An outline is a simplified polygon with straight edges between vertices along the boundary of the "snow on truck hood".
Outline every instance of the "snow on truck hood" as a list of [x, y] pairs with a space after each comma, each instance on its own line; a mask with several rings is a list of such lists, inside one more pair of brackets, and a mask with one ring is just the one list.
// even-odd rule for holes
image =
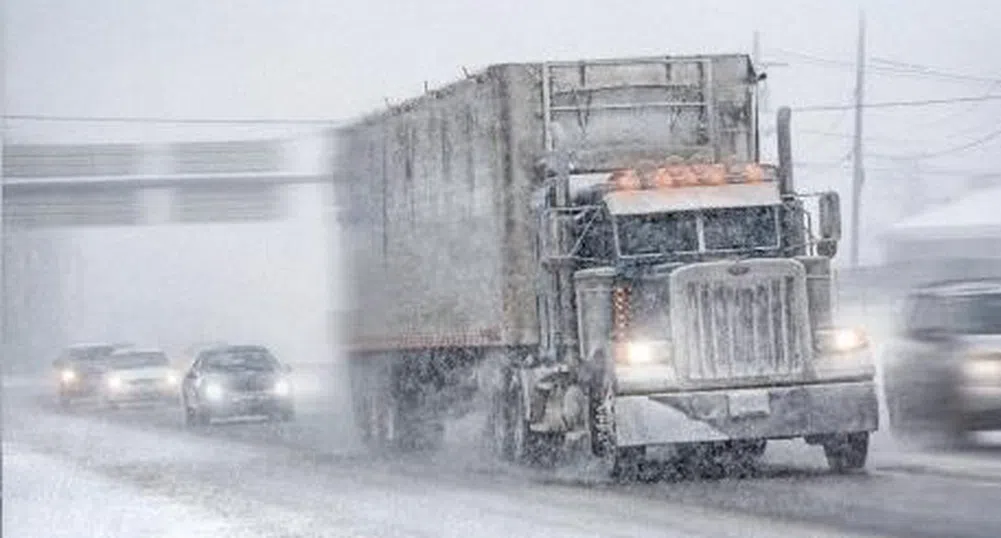
[[605, 195], [604, 200], [610, 212], [615, 215], [641, 214], [730, 207], [778, 205], [781, 201], [777, 182], [761, 182], [763, 183], [702, 186], [678, 188], [642, 189], [610, 192]]

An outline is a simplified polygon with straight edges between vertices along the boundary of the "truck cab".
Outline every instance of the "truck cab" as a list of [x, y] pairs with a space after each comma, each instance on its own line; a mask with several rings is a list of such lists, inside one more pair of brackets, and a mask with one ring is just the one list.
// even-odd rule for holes
[[[768, 439], [800, 438], [823, 447], [831, 468], [840, 472], [864, 467], [870, 433], [878, 428], [878, 408], [871, 351], [863, 329], [835, 326], [831, 260], [840, 237], [840, 214], [837, 193], [820, 194], [816, 218], [805, 209], [804, 198], [793, 191], [783, 168], [757, 163], [712, 163], [696, 158], [658, 166], [614, 171], [567, 197], [571, 207], [563, 231], [571, 240], [539, 239], [569, 249], [553, 256], [572, 266], [577, 345], [574, 353], [585, 387], [589, 441], [594, 454], [607, 458], [618, 471], [635, 470], [648, 447], [667, 445], [684, 450], [706, 449], [752, 459], [762, 454]], [[561, 226], [540, 226], [543, 235]]]

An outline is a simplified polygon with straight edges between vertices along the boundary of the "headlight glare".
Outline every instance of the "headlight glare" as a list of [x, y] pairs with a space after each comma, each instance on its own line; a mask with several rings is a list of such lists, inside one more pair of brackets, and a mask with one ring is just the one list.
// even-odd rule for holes
[[217, 383], [212, 382], [206, 385], [204, 392], [205, 396], [208, 400], [217, 401], [222, 399], [224, 392], [222, 386]]
[[846, 353], [861, 350], [869, 345], [868, 337], [864, 331], [860, 329], [848, 329], [841, 328], [837, 329], [828, 329], [818, 331], [817, 338], [818, 351], [829, 353]]
[[169, 372], [166, 376], [166, 383], [170, 386], [177, 386], [179, 382], [179, 377], [173, 372]]
[[654, 357], [652, 346], [645, 342], [630, 342], [627, 347], [627, 363], [634, 365], [647, 364], [653, 361]]
[[116, 391], [122, 388], [122, 379], [114, 374], [107, 379], [107, 384], [110, 389]]
[[964, 376], [970, 381], [993, 382], [1001, 382], [1001, 353], [976, 352], [970, 354], [966, 361], [963, 362], [962, 369]]
[[60, 375], [61, 381], [65, 383], [71, 383], [77, 381], [77, 375], [75, 371], [67, 369], [62, 371]]
[[275, 384], [273, 388], [274, 393], [279, 396], [287, 396], [290, 392], [291, 387], [287, 380], [283, 379], [279, 379]]

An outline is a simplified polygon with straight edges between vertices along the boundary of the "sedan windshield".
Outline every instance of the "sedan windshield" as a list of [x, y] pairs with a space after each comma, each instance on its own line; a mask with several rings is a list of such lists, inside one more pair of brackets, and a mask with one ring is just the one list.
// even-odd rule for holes
[[258, 348], [245, 348], [243, 349], [231, 349], [214, 353], [206, 359], [206, 368], [216, 370], [274, 370], [277, 366], [277, 360], [266, 350]]
[[132, 353], [124, 355], [112, 357], [109, 362], [112, 367], [116, 369], [124, 369], [168, 366], [169, 362], [165, 354], [161, 353], [152, 352], [148, 353]]
[[956, 330], [962, 334], [1001, 334], [1001, 294], [986, 294], [961, 298], [958, 302], [956, 321]]

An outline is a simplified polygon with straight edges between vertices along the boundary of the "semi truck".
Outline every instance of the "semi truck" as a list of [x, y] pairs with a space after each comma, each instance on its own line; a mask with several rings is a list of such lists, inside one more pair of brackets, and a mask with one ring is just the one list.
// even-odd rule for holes
[[801, 439], [822, 447], [832, 470], [847, 471], [865, 467], [870, 433], [879, 427], [872, 355], [864, 329], [836, 322], [833, 261], [842, 232], [838, 193], [798, 193], [794, 188], [789, 108], [777, 114], [777, 165], [761, 162], [756, 90], [762, 77], [745, 53], [499, 64], [333, 129], [335, 192], [339, 200], [349, 308], [343, 327], [355, 417], [362, 436], [373, 447], [418, 448], [440, 445], [450, 417], [483, 416], [485, 438], [500, 457], [519, 462], [537, 462], [566, 451], [583, 451], [618, 473], [636, 471], [650, 447], [674, 448], [678, 454], [723, 454], [750, 461], [762, 454], [769, 439]]

